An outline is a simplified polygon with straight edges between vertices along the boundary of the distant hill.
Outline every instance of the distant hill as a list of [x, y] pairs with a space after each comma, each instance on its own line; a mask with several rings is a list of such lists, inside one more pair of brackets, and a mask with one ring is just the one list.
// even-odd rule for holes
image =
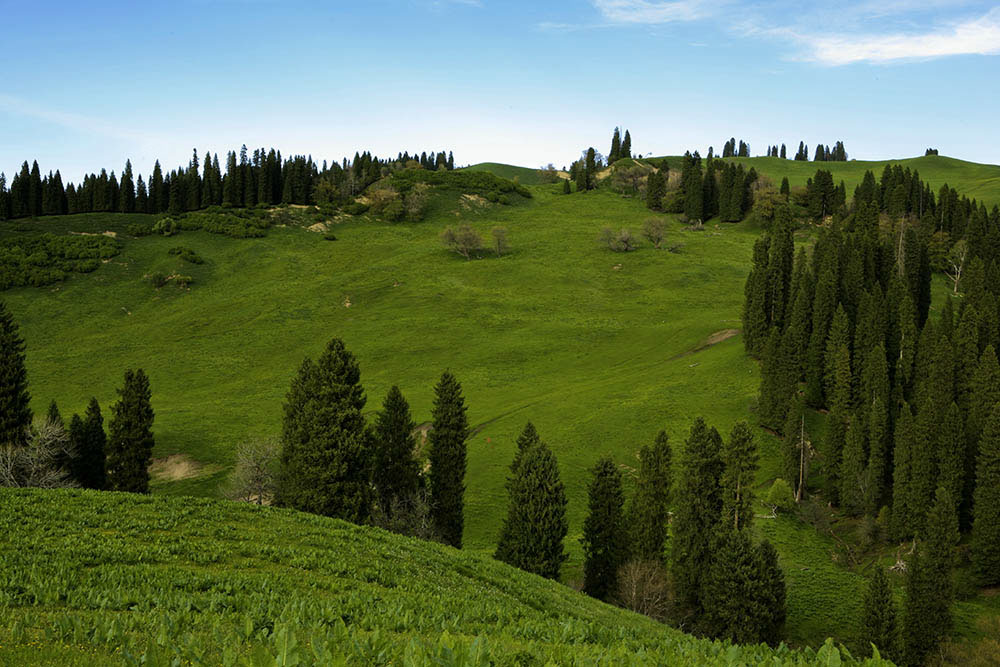
[[154, 497], [115, 493], [1, 489], [0, 598], [0, 663], [13, 665], [196, 664], [302, 665], [306, 664], [523, 665], [562, 664], [854, 664], [829, 643], [817, 652], [760, 646], [738, 647], [697, 639], [641, 616], [601, 603], [563, 585], [514, 569], [490, 558], [295, 511], [203, 499]]
[[497, 176], [511, 180], [515, 180], [522, 185], [540, 185], [542, 181], [537, 169], [530, 168], [491, 162], [485, 162], [462, 168], [465, 170], [472, 171], [482, 171], [491, 173]]
[[[990, 207], [1000, 204], [1000, 166], [996, 165], [974, 163], [943, 156], [925, 156], [921, 157], [881, 161], [807, 162], [764, 157], [725, 159], [754, 167], [757, 172], [767, 176], [779, 187], [783, 177], [788, 177], [791, 187], [804, 186], [809, 178], [813, 177], [818, 169], [830, 170], [837, 184], [843, 179], [847, 188], [848, 198], [852, 197], [854, 188], [860, 183], [866, 171], [871, 170], [878, 181], [886, 165], [899, 165], [919, 172], [921, 179], [929, 183], [936, 196], [941, 185], [947, 184], [957, 190], [959, 194], [974, 198]], [[666, 157], [672, 169], [680, 167], [682, 156]]]

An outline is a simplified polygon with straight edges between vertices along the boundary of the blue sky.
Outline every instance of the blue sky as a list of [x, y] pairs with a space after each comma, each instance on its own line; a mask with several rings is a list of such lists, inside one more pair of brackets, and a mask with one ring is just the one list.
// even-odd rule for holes
[[630, 128], [635, 151], [660, 155], [720, 146], [731, 136], [748, 140], [755, 155], [769, 145], [844, 141], [851, 158], [913, 157], [932, 145], [948, 155], [981, 162], [1000, 163], [1000, 3], [967, 1], [853, 0], [809, 6], [789, 0], [742, 2], [734, 0], [367, 0], [363, 1], [177, 0], [170, 2], [31, 3], [0, 1], [7, 66], [0, 89], [0, 169], [10, 176], [23, 160], [38, 159], [44, 172], [58, 167], [70, 181], [104, 166], [119, 172], [127, 157], [145, 175], [157, 157], [168, 168], [187, 162], [192, 148], [222, 153], [243, 143], [333, 160], [366, 148], [382, 156], [404, 150], [451, 149], [459, 165], [489, 160], [533, 166], [570, 163], [589, 144], [606, 153], [614, 126]]

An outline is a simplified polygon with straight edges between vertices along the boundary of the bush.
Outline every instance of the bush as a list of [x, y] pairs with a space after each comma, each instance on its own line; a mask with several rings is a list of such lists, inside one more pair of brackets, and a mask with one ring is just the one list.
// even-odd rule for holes
[[172, 278], [178, 288], [186, 288], [190, 286], [194, 281], [192, 277], [187, 275], [175, 274]]
[[788, 482], [778, 477], [773, 483], [768, 492], [765, 502], [776, 510], [786, 511], [790, 511], [794, 509], [796, 505], [793, 492]]
[[635, 250], [639, 247], [638, 239], [633, 235], [631, 231], [625, 228], [621, 229], [617, 234], [609, 227], [604, 227], [599, 237], [600, 242], [611, 250], [617, 252], [627, 252]]
[[189, 248], [181, 246], [175, 246], [168, 251], [169, 254], [179, 256], [179, 258], [190, 263], [202, 265], [204, 261], [196, 252]]
[[626, 562], [618, 571], [618, 589], [615, 594], [615, 600], [619, 606], [661, 621], [669, 616], [671, 605], [671, 593], [669, 583], [663, 565], [656, 561], [633, 561]]
[[471, 259], [471, 254], [480, 250], [483, 244], [480, 236], [469, 224], [464, 224], [455, 229], [449, 227], [445, 228], [441, 234], [442, 243], [449, 249], [463, 256], [468, 260]]
[[23, 286], [41, 286], [64, 280], [69, 273], [86, 273], [98, 269], [102, 261], [120, 254], [121, 242], [108, 236], [100, 235], [75, 235], [57, 236], [50, 234], [33, 234], [7, 238], [0, 241], [0, 290]]
[[144, 237], [153, 234], [153, 225], [146, 223], [133, 223], [127, 226], [126, 231], [130, 236], [139, 237]]
[[369, 206], [360, 202], [352, 202], [343, 207], [343, 211], [350, 215], [355, 216], [363, 215], [365, 213], [369, 210]]
[[166, 275], [161, 272], [155, 272], [146, 276], [149, 283], [155, 288], [159, 288], [163, 286], [167, 283], [169, 279]]

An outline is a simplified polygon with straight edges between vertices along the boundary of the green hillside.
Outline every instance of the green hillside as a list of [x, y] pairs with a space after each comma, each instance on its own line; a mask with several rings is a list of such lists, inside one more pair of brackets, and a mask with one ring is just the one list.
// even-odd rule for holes
[[485, 162], [462, 168], [465, 170], [474, 171], [485, 171], [506, 179], [515, 180], [522, 185], [540, 185], [542, 181], [537, 169], [530, 168], [491, 162]]
[[[990, 206], [1000, 205], [1000, 166], [996, 165], [973, 163], [943, 156], [925, 156], [914, 158], [881, 161], [806, 162], [763, 157], [726, 159], [753, 166], [758, 173], [768, 176], [777, 188], [783, 177], [788, 177], [791, 187], [805, 186], [807, 179], [812, 178], [818, 169], [830, 170], [837, 184], [842, 180], [846, 183], [849, 199], [853, 194], [853, 190], [862, 180], [865, 172], [871, 170], [879, 180], [885, 166], [898, 164], [919, 172], [921, 179], [930, 184], [935, 196], [942, 185], [947, 184], [958, 191], [960, 195], [966, 195]], [[670, 168], [680, 168], [681, 157], [669, 157]]]
[[0, 530], [5, 538], [0, 544], [0, 664], [151, 665], [441, 664], [454, 665], [631, 664], [638, 665], [841, 664], [839, 651], [829, 643], [817, 653], [755, 647], [736, 647], [695, 639], [644, 617], [600, 603], [566, 587], [476, 555], [334, 520], [291, 511], [217, 501], [78, 491], [0, 490]]
[[[434, 383], [447, 368], [462, 382], [474, 434], [469, 441], [464, 546], [478, 555], [492, 554], [506, 500], [504, 482], [521, 427], [530, 419], [557, 456], [569, 499], [566, 583], [579, 582], [588, 470], [604, 452], [622, 466], [635, 467], [636, 452], [664, 428], [677, 451], [698, 414], [725, 434], [737, 420], [752, 419], [759, 381], [757, 364], [745, 356], [737, 328], [753, 243], [760, 230], [749, 224], [710, 224], [697, 233], [670, 217], [665, 251], [646, 244], [634, 253], [616, 254], [596, 242], [602, 226], [640, 228], [650, 214], [641, 201], [602, 190], [565, 196], [558, 185], [530, 187], [533, 197], [507, 207], [453, 192], [433, 202], [426, 222], [390, 224], [365, 216], [331, 219], [335, 242], [297, 222], [271, 227], [264, 238], [235, 239], [193, 230], [174, 236], [130, 237], [129, 226], [153, 217], [92, 214], [0, 223], [0, 239], [20, 234], [117, 232], [122, 251], [96, 271], [45, 287], [12, 289], [2, 294], [26, 338], [29, 380], [36, 414], [54, 398], [67, 417], [96, 395], [107, 413], [125, 368], [142, 366], [150, 377], [155, 411], [154, 494], [219, 496], [240, 439], [279, 434], [284, 394], [303, 357], [317, 355], [332, 336], [340, 337], [359, 360], [371, 417], [393, 383], [402, 387], [418, 423], [429, 421]], [[778, 547], [789, 587], [787, 636], [795, 645], [816, 644], [829, 635], [851, 644], [857, 641], [862, 589], [872, 561], [852, 562], [841, 554], [845, 531], [820, 532], [796, 517], [757, 520], [755, 529]], [[467, 261], [443, 248], [438, 237], [444, 226], [468, 222], [486, 236], [494, 225], [507, 227], [511, 253]], [[997, 614], [1000, 598], [977, 597], [958, 604], [959, 632], [972, 636], [978, 618]], [[758, 429], [762, 457], [757, 489], [762, 495], [782, 468], [777, 441]], [[188, 290], [169, 284], [156, 289], [143, 277], [153, 272], [190, 274], [194, 281]], [[187, 265], [170, 249], [188, 247], [206, 261]]]

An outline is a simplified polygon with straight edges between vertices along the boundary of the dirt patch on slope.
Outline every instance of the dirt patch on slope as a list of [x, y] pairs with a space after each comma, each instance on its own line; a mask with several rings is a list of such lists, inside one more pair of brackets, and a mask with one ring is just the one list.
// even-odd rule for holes
[[735, 329], [725, 329], [713, 333], [697, 345], [692, 349], [672, 357], [671, 361], [692, 355], [705, 349], [729, 339], [739, 334], [741, 330]]
[[198, 477], [208, 473], [206, 466], [183, 454], [176, 454], [163, 458], [153, 459], [149, 468], [150, 477], [158, 481], [178, 481]]

